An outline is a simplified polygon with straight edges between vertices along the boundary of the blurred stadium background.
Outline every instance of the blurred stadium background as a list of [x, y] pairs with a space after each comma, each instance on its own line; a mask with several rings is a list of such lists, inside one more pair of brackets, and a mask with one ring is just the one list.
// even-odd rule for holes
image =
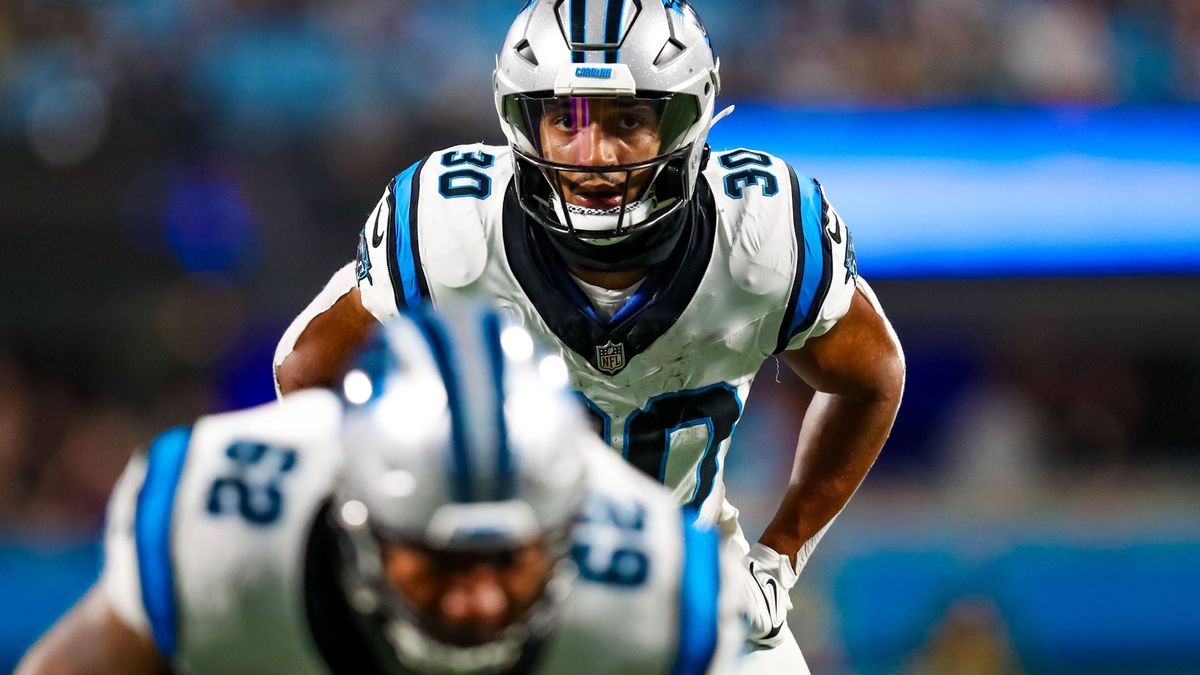
[[[761, 146], [821, 180], [856, 236], [861, 272], [873, 282], [907, 349], [910, 382], [894, 435], [867, 483], [823, 543], [795, 593], [793, 626], [815, 672], [1001, 673], [1006, 672], [1199, 672], [1200, 652], [1200, 1], [1186, 0], [694, 0], [724, 61], [725, 101], [740, 109], [714, 131], [713, 147]], [[357, 232], [391, 175], [421, 155], [454, 142], [501, 139], [488, 90], [494, 52], [520, 3], [512, 0], [7, 0], [0, 7], [0, 672], [13, 665], [24, 648], [95, 579], [105, 497], [130, 451], [167, 424], [272, 398], [269, 356], [286, 323], [354, 251]], [[802, 395], [769, 363], [759, 378], [729, 459], [729, 483], [751, 537], [765, 524], [788, 471]]]

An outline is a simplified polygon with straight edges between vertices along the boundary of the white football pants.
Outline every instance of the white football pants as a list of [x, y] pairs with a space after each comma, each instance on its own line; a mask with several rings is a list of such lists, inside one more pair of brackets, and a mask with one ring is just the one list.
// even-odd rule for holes
[[763, 647], [756, 647], [743, 656], [736, 671], [737, 675], [809, 675], [809, 670], [798, 645], [791, 631], [785, 626], [784, 634], [785, 638], [783, 642], [777, 646], [771, 648]]

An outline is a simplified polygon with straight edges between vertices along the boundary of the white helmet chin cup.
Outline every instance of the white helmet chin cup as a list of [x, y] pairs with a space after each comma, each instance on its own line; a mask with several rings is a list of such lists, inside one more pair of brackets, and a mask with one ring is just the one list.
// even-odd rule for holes
[[624, 240], [624, 236], [612, 236], [618, 231], [619, 223], [641, 222], [646, 220], [653, 209], [653, 198], [650, 194], [647, 199], [634, 201], [625, 205], [606, 209], [591, 209], [567, 203], [565, 207], [562, 199], [556, 195], [552, 198], [555, 211], [562, 221], [572, 223], [577, 236], [588, 239], [598, 245]]
[[[514, 162], [525, 165], [523, 174], [541, 173], [545, 181], [517, 180], [517, 193], [526, 211], [544, 227], [596, 243], [608, 230], [610, 239], [668, 221], [664, 209], [678, 210], [694, 195], [720, 84], [719, 63], [714, 56], [705, 27], [693, 9], [683, 0], [668, 3], [642, 0], [611, 2], [576, 0], [536, 0], [528, 4], [515, 21], [497, 57], [493, 81], [494, 102], [503, 131], [514, 150]], [[627, 98], [665, 101], [666, 116], [658, 118], [664, 141], [658, 157], [648, 163], [656, 173], [645, 194], [628, 196], [632, 202], [601, 213], [563, 205], [553, 173], [572, 170], [540, 152], [540, 136], [526, 105], [531, 100], [620, 100]], [[576, 172], [588, 172], [584, 164], [575, 164]]]

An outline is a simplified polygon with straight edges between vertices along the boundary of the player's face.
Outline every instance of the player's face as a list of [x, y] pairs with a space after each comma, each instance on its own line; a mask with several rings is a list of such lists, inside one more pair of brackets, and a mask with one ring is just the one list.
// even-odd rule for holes
[[440, 641], [457, 646], [479, 645], [500, 639], [505, 629], [523, 616], [542, 594], [548, 581], [552, 565], [544, 544], [537, 543], [501, 553], [452, 553], [405, 545], [390, 545], [383, 549], [384, 571], [393, 588], [418, 609], [424, 630]]
[[591, 209], [610, 209], [640, 198], [653, 176], [653, 168], [635, 170], [628, 178], [625, 171], [607, 172], [603, 168], [646, 161], [657, 157], [662, 146], [657, 112], [651, 105], [634, 100], [570, 98], [559, 100], [550, 106], [541, 119], [539, 133], [543, 157], [552, 162], [597, 168], [591, 172], [559, 172], [560, 184], [565, 200], [572, 204]]

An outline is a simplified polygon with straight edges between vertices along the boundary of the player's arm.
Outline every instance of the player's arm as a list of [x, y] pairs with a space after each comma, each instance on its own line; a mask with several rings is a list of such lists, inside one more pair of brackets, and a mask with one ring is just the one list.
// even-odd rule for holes
[[159, 437], [147, 453], [135, 453], [119, 479], [109, 500], [104, 541], [104, 568], [99, 582], [28, 652], [17, 671], [22, 674], [131, 673], [170, 673], [169, 665], [153, 636], [152, 624], [142, 602], [140, 579], [141, 562], [138, 555], [135, 529], [139, 498], [145, 482], [154, 449], [179, 437], [178, 433], [169, 432]]
[[98, 586], [91, 590], [32, 647], [17, 667], [16, 675], [75, 675], [121, 673], [132, 675], [148, 675], [171, 672], [170, 666], [158, 651], [152, 639], [128, 626], [113, 610], [106, 596]]
[[868, 285], [859, 280], [848, 311], [827, 334], [809, 341], [802, 349], [782, 352], [781, 358], [816, 391], [803, 421], [790, 484], [783, 502], [759, 541], [786, 556], [801, 568], [817, 537], [849, 501], [878, 456], [892, 426], [900, 404], [905, 378], [905, 363], [899, 341]]
[[356, 259], [336, 272], [326, 286], [292, 323], [282, 337], [275, 352], [274, 371], [277, 393], [281, 395], [304, 388], [333, 386], [348, 359], [361, 344], [377, 318], [386, 319], [423, 295], [416, 263], [411, 263], [407, 278], [397, 261], [397, 249], [409, 253], [399, 258], [416, 261], [415, 248], [410, 237], [398, 237], [397, 229], [412, 228], [411, 222], [397, 224], [396, 203], [411, 204], [416, 197], [413, 192], [422, 163], [418, 163], [391, 182], [360, 233]]
[[[347, 361], [362, 342], [375, 321], [374, 316], [363, 306], [359, 289], [350, 285], [323, 309], [314, 310], [312, 305], [294, 321], [278, 350], [275, 368], [276, 383], [281, 394], [312, 387], [332, 387]], [[330, 285], [337, 289], [338, 278], [336, 274]], [[324, 304], [320, 295], [313, 303]]]
[[792, 172], [790, 177], [795, 192], [792, 213], [797, 249], [797, 273], [776, 349], [782, 359], [816, 392], [803, 419], [790, 484], [772, 521], [747, 556], [748, 582], [745, 589], [753, 637], [764, 644], [779, 637], [790, 601], [787, 594], [826, 529], [849, 500], [877, 458], [895, 419], [904, 387], [905, 365], [900, 343], [870, 287], [858, 276], [851, 234], [814, 179], [800, 179]]
[[889, 433], [899, 407], [905, 380], [905, 362], [899, 342], [869, 286], [859, 279], [845, 315], [824, 335], [809, 340], [802, 348], [783, 352], [780, 357], [816, 391], [803, 420], [790, 483], [776, 513], [748, 557], [745, 599], [752, 641], [768, 645], [780, 639], [790, 602], [788, 593], [826, 529], [852, 496], [875, 461]]

